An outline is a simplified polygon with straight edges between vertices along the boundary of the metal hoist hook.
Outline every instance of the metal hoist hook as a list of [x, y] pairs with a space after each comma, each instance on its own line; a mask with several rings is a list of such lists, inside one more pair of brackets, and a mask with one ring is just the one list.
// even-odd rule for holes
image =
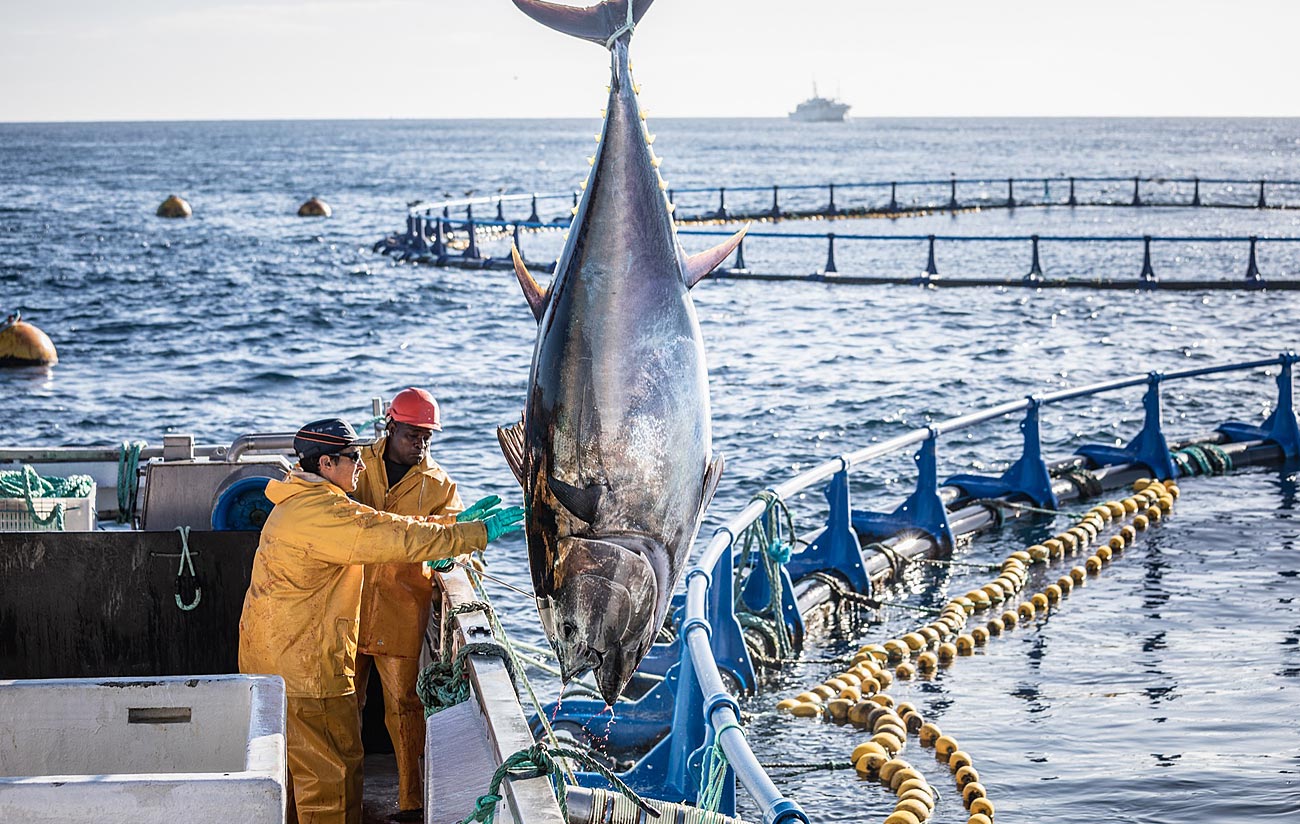
[[[190, 526], [180, 526], [175, 529], [180, 533], [181, 543], [181, 551], [175, 586], [175, 603], [179, 609], [186, 612], [191, 611], [200, 604], [202, 593], [202, 588], [197, 579], [188, 543]], [[194, 600], [187, 604], [182, 597], [182, 582], [186, 574], [186, 566], [188, 566], [188, 577], [194, 581]]]

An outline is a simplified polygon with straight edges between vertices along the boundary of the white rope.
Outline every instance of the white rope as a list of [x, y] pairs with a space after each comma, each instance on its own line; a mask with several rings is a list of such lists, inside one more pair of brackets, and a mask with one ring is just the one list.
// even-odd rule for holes
[[625, 23], [614, 31], [605, 44], [607, 49], [612, 49], [615, 42], [625, 33], [630, 33], [635, 31], [635, 23], [633, 17], [633, 6], [634, 0], [627, 0], [627, 11]]

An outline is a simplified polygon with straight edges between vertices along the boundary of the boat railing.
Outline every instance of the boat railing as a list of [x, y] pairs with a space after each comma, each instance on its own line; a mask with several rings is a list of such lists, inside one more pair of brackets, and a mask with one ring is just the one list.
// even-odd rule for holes
[[[784, 796], [760, 763], [739, 725], [739, 702], [729, 692], [711, 648], [712, 627], [707, 612], [713, 575], [731, 568], [737, 536], [763, 516], [767, 506], [757, 498], [715, 531], [686, 577], [686, 601], [681, 633], [693, 666], [694, 686], [703, 695], [704, 717], [711, 737], [716, 735], [739, 782], [761, 810], [765, 824], [778, 824], [809, 820], [795, 801]], [[1148, 386], [1146, 428], [1155, 427], [1158, 435], [1160, 388], [1166, 382], [1275, 367], [1280, 369], [1278, 377], [1279, 397], [1272, 421], [1276, 422], [1273, 435], [1284, 440], [1300, 441], [1300, 433], [1296, 429], [1291, 380], [1292, 365], [1300, 358], [1291, 351], [1277, 357], [1121, 378], [1039, 394], [944, 420], [838, 456], [767, 489], [768, 493], [781, 501], [879, 458], [1019, 412], [1031, 411], [1035, 415], [1040, 407], [1144, 385]], [[1280, 444], [1286, 454], [1294, 456], [1300, 449], [1300, 442]], [[690, 689], [689, 679], [683, 679], [682, 689]]]

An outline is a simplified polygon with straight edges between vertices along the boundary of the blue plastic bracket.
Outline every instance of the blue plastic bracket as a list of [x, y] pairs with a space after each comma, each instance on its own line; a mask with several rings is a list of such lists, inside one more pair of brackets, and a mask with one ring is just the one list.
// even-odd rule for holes
[[[694, 672], [691, 656], [685, 654], [670, 675], [676, 682], [675, 698], [672, 707], [668, 733], [651, 748], [630, 770], [620, 775], [624, 782], [639, 793], [675, 803], [694, 802], [698, 794], [699, 764], [692, 770], [691, 761], [708, 739], [701, 688]], [[579, 773], [579, 783], [588, 786], [605, 786], [605, 780], [600, 775]]]
[[1075, 452], [1086, 457], [1100, 467], [1129, 463], [1144, 464], [1158, 480], [1176, 478], [1178, 474], [1171, 457], [1167, 442], [1162, 430], [1160, 388], [1162, 376], [1159, 372], [1151, 372], [1148, 377], [1148, 388], [1144, 396], [1145, 419], [1143, 427], [1137, 436], [1124, 447], [1090, 444], [1080, 448]]
[[1030, 405], [1025, 417], [1019, 425], [1023, 435], [1023, 455], [998, 478], [969, 474], [953, 475], [944, 484], [958, 487], [968, 496], [976, 498], [1023, 498], [1039, 507], [1054, 509], [1058, 508], [1058, 500], [1052, 488], [1052, 478], [1042, 455], [1040, 431], [1040, 400], [1032, 395], [1028, 399]]
[[[796, 648], [802, 648], [804, 634], [804, 623], [799, 611], [791, 577], [786, 565], [780, 565], [778, 574], [781, 594], [780, 605], [782, 616]], [[760, 559], [754, 566], [745, 583], [741, 598], [746, 606], [756, 613], [760, 613], [771, 605], [772, 585], [764, 565]], [[756, 552], [765, 552], [764, 548], [758, 548]]]
[[[716, 733], [709, 722], [704, 744], [690, 755], [688, 762], [689, 768], [692, 772], [697, 788], [704, 788], [708, 778], [704, 773], [705, 762], [716, 741]], [[724, 816], [730, 817], [735, 815], [736, 788], [735, 775], [733, 768], [728, 763], [724, 777], [723, 790], [717, 812]]]
[[1231, 442], [1258, 440], [1272, 441], [1281, 447], [1286, 458], [1293, 459], [1300, 457], [1300, 428], [1295, 411], [1292, 372], [1292, 367], [1300, 358], [1294, 351], [1280, 355], [1281, 370], [1277, 378], [1278, 400], [1276, 407], [1260, 427], [1240, 422], [1227, 422], [1217, 429], [1226, 435]]
[[826, 527], [803, 551], [793, 554], [786, 566], [787, 573], [795, 580], [815, 572], [832, 573], [846, 580], [855, 592], [868, 596], [872, 594], [871, 582], [865, 571], [857, 538], [850, 525], [851, 513], [848, 473], [846, 468], [835, 474], [823, 490], [829, 505]]
[[722, 552], [713, 569], [706, 604], [706, 613], [712, 629], [710, 644], [713, 656], [719, 667], [725, 669], [746, 692], [754, 692], [757, 686], [756, 674], [744, 640], [743, 631], [736, 617], [734, 607], [734, 544], [729, 543], [727, 550]]
[[868, 541], [878, 541], [905, 530], [919, 530], [927, 534], [948, 552], [953, 548], [954, 541], [946, 509], [938, 493], [936, 451], [937, 432], [932, 428], [930, 434], [914, 457], [918, 465], [917, 487], [901, 506], [891, 513], [853, 510], [851, 517], [852, 527]]

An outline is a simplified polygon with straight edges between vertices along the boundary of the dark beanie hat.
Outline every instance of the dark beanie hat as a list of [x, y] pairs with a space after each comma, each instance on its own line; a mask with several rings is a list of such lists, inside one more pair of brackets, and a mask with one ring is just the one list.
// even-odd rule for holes
[[294, 448], [300, 458], [310, 458], [325, 455], [333, 455], [358, 442], [359, 438], [351, 425], [342, 419], [331, 418], [315, 421], [304, 425], [296, 434], [294, 440]]

